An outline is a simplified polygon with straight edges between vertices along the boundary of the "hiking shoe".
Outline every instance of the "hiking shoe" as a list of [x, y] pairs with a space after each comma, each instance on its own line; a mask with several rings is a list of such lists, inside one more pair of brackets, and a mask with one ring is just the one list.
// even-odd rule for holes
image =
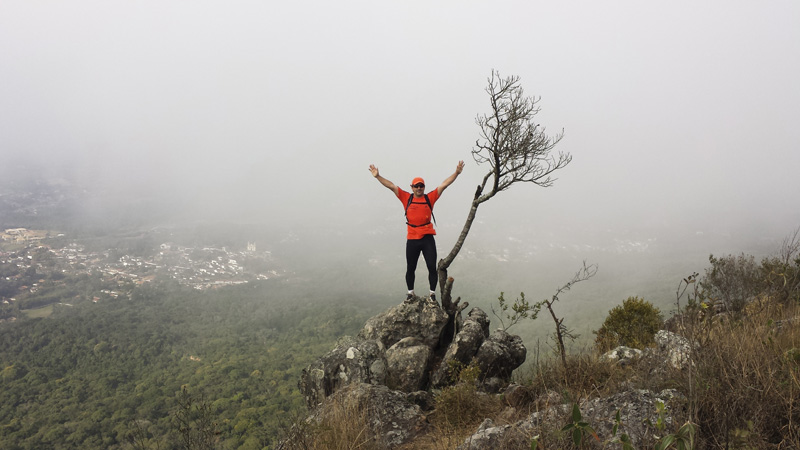
[[408, 293], [406, 299], [405, 298], [405, 303], [408, 303], [412, 301], [414, 296], [414, 294], [410, 293]]
[[436, 295], [434, 294], [430, 294], [430, 298], [432, 302], [437, 303], [436, 299]]

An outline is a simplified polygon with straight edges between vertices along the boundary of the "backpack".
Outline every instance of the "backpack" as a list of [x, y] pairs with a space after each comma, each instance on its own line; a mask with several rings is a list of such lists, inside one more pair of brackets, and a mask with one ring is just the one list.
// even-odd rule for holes
[[424, 194], [425, 203], [419, 202], [413, 202], [414, 196], [415, 195], [411, 194], [408, 200], [405, 210], [406, 222], [408, 226], [415, 227], [420, 227], [425, 226], [431, 223], [430, 221], [420, 225], [413, 225], [408, 222], [407, 212], [412, 202], [416, 204], [427, 204], [431, 212], [431, 217], [433, 218], [433, 222], [436, 223], [435, 216], [433, 213], [433, 208], [428, 196], [428, 194]]

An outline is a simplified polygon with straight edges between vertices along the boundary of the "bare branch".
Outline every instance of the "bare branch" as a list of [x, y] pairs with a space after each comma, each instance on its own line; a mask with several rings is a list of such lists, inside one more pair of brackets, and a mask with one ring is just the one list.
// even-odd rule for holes
[[594, 264], [587, 266], [585, 260], [581, 269], [576, 272], [572, 279], [558, 289], [551, 299], [546, 299], [539, 303], [539, 305], [544, 304], [547, 308], [556, 326], [555, 336], [565, 372], [567, 371], [566, 356], [566, 351], [564, 341], [564, 337], [569, 338], [572, 336], [569, 330], [563, 324], [564, 318], [559, 319], [554, 312], [553, 305], [558, 300], [560, 295], [565, 292], [570, 290], [573, 285], [579, 282], [587, 280], [594, 276], [597, 272], [598, 266]]
[[560, 153], [556, 156], [550, 155], [551, 150], [563, 137], [563, 132], [549, 137], [543, 127], [533, 121], [534, 116], [540, 111], [538, 104], [539, 98], [525, 96], [518, 77], [501, 78], [498, 72], [493, 71], [486, 89], [490, 96], [491, 114], [477, 116], [476, 122], [480, 129], [480, 136], [472, 152], [473, 159], [480, 164], [488, 162], [492, 168], [486, 176], [492, 178], [492, 194], [508, 189], [515, 182], [531, 182], [543, 187], [550, 187], [556, 179], [551, 176], [555, 171], [567, 166], [573, 157], [567, 153]]
[[486, 91], [489, 96], [491, 112], [487, 114], [480, 114], [475, 118], [479, 129], [479, 136], [472, 151], [473, 159], [479, 164], [489, 164], [489, 169], [476, 190], [469, 213], [460, 235], [449, 254], [438, 262], [439, 281], [444, 308], [454, 314], [451, 298], [452, 283], [447, 283], [448, 277], [447, 270], [460, 251], [471, 228], [479, 205], [518, 182], [529, 182], [542, 187], [551, 187], [554, 181], [553, 173], [567, 166], [573, 157], [568, 153], [559, 153], [554, 157], [550, 152], [563, 137], [563, 132], [549, 137], [543, 127], [533, 121], [534, 117], [539, 111], [539, 98], [525, 96], [517, 76], [502, 78], [498, 72], [493, 70], [488, 80]]
[[790, 264], [795, 257], [800, 253], [800, 226], [794, 230], [793, 234], [784, 239], [778, 253], [780, 260], [786, 265]]

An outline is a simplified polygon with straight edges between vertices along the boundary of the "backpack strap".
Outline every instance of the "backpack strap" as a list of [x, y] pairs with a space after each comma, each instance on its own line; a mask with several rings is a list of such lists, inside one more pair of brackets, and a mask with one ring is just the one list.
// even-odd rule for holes
[[424, 197], [429, 208], [431, 212], [431, 214], [434, 224], [436, 224], [435, 216], [433, 212], [433, 207], [429, 199], [428, 194], [424, 194]]
[[[409, 197], [405, 210], [406, 222], [408, 226], [415, 227], [421, 227], [432, 223], [429, 221], [424, 224], [418, 225], [413, 225], [408, 222], [407, 212], [414, 199], [414, 195], [412, 193]], [[428, 194], [424, 194], [425, 202], [428, 206], [431, 212], [431, 214], [434, 224], [436, 223], [435, 216], [433, 213], [433, 207], [429, 199]], [[415, 204], [423, 204], [418, 202]]]

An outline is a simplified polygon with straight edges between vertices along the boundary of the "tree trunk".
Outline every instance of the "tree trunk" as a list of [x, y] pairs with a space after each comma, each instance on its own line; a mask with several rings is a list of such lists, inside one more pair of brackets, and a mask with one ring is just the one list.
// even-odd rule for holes
[[561, 358], [564, 369], [566, 375], [567, 371], [567, 365], [565, 353], [565, 344], [564, 344], [562, 328], [563, 319], [558, 319], [553, 310], [551, 301], [544, 300], [544, 302], [548, 309], [556, 325], [556, 333], [558, 348]]
[[438, 262], [437, 270], [443, 309], [449, 313], [453, 313], [454, 306], [452, 302], [452, 286], [453, 282], [448, 280], [448, 274], [447, 270], [462, 248], [470, 229], [476, 215], [477, 208], [481, 202], [479, 198], [474, 199], [466, 221], [458, 239], [449, 254]]

